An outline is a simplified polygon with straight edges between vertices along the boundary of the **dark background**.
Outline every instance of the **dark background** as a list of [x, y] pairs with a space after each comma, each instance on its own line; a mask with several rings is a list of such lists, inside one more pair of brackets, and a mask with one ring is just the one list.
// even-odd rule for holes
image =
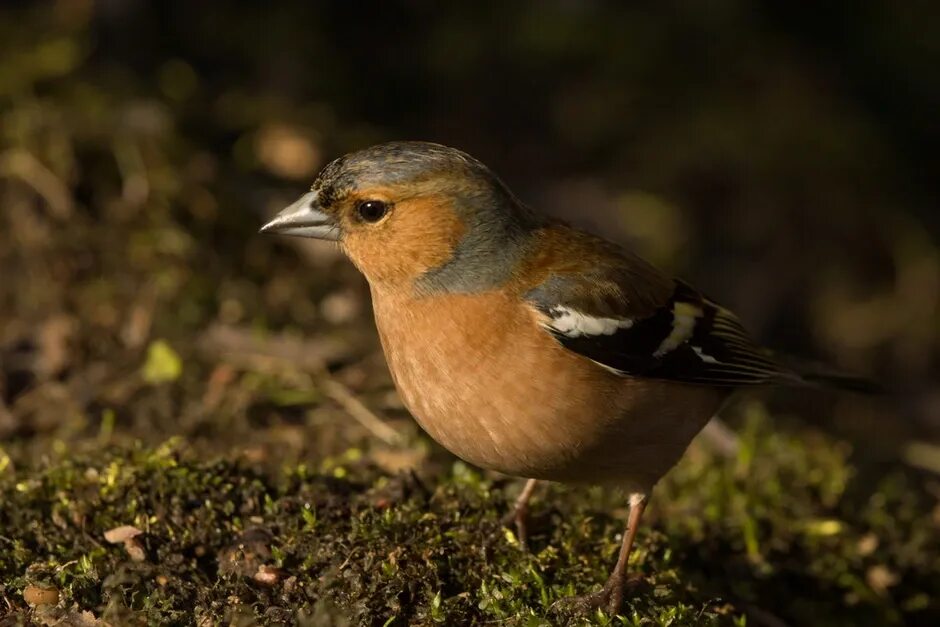
[[[28, 289], [13, 280], [44, 266], [37, 248], [5, 247], [4, 316], [15, 318], [2, 338], [9, 348], [33, 332], [21, 322], [65, 309], [75, 318], [75, 296], [85, 282], [129, 270], [113, 297], [121, 310], [153, 269], [174, 274], [164, 252], [182, 266], [205, 268], [208, 274], [176, 274], [150, 296], [157, 327], [178, 328], [170, 309], [196, 329], [234, 310], [236, 320], [301, 330], [328, 323], [315, 308], [334, 286], [352, 285], [351, 327], [365, 323], [362, 280], [326, 250], [302, 244], [306, 259], [285, 251], [292, 245], [256, 237], [253, 229], [272, 211], [305, 188], [325, 162], [341, 153], [390, 139], [424, 139], [458, 146], [492, 166], [525, 201], [625, 243], [737, 311], [755, 334], [771, 345], [882, 379], [895, 394], [890, 404], [828, 399], [823, 411], [815, 398], [798, 411], [869, 444], [871, 432], [934, 438], [940, 429], [940, 394], [937, 390], [940, 292], [938, 147], [940, 143], [940, 21], [932, 1], [824, 3], [804, 12], [794, 3], [630, 3], [596, 2], [439, 3], [171, 2], [64, 0], [52, 3], [6, 2], [0, 29], [6, 168], [4, 213], [8, 233], [50, 220], [43, 256], [58, 269]], [[135, 268], [113, 242], [175, 233]], [[83, 335], [88, 316], [79, 313], [69, 346], [102, 347]], [[28, 190], [63, 197], [61, 210], [44, 211]], [[6, 382], [8, 404], [35, 374]], [[54, 274], [63, 294], [35, 287]], [[272, 296], [270, 287], [295, 283]]]
[[[654, 257], [738, 307], [758, 332], [844, 357], [866, 370], [905, 376], [929, 366], [930, 357], [903, 355], [907, 323], [893, 318], [920, 309], [931, 314], [921, 331], [935, 336], [937, 283], [926, 277], [918, 290], [860, 329], [849, 312], [819, 304], [820, 292], [832, 291], [849, 310], [896, 291], [904, 266], [936, 255], [940, 192], [938, 153], [940, 89], [935, 63], [940, 57], [940, 43], [930, 3], [835, 3], [804, 14], [795, 6], [726, 1], [689, 6], [588, 2], [471, 3], [443, 10], [432, 2], [380, 3], [371, 11], [356, 3], [167, 3], [103, 2], [86, 27], [91, 69], [104, 81], [134, 80], [126, 88], [160, 100], [177, 90], [184, 101], [177, 123], [226, 158], [246, 135], [267, 124], [287, 124], [311, 136], [320, 163], [346, 151], [388, 139], [419, 138], [459, 146], [488, 163], [530, 202], [636, 243]], [[266, 172], [246, 170], [245, 186]], [[640, 215], [631, 215], [631, 201], [642, 204]], [[808, 320], [821, 307], [820, 321]]]

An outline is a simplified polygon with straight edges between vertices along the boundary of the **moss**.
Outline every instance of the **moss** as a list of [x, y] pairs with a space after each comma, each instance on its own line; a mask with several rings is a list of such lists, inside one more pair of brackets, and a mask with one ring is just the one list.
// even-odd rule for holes
[[[52, 585], [60, 591], [59, 612], [78, 607], [106, 620], [183, 624], [196, 620], [289, 621], [349, 618], [355, 624], [463, 624], [493, 622], [517, 625], [548, 625], [565, 618], [552, 611], [553, 602], [601, 583], [617, 551], [622, 511], [615, 496], [595, 490], [580, 493], [553, 486], [535, 501], [533, 551], [526, 554], [500, 522], [516, 483], [482, 474], [457, 462], [445, 475], [422, 480], [412, 474], [386, 475], [358, 453], [347, 456], [345, 477], [310, 472], [303, 464], [268, 473], [236, 460], [203, 461], [176, 441], [153, 450], [114, 448], [97, 455], [60, 460], [5, 475], [1, 483], [0, 596], [17, 616], [29, 616], [22, 594], [28, 584]], [[680, 625], [765, 623], [773, 616], [793, 624], [898, 624], [921, 621], [936, 612], [940, 589], [937, 534], [924, 499], [903, 475], [887, 475], [878, 486], [855, 486], [847, 448], [819, 436], [807, 442], [772, 432], [756, 410], [737, 458], [724, 460], [697, 446], [657, 491], [632, 568], [641, 576], [621, 617], [584, 617], [593, 624]], [[143, 561], [135, 561], [122, 546], [105, 543], [104, 532], [124, 524], [142, 529]]]

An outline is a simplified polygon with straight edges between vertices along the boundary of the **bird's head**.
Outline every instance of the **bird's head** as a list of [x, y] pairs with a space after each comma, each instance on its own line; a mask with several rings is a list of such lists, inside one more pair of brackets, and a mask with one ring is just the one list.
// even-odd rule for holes
[[436, 144], [421, 142], [394, 142], [375, 146], [338, 158], [324, 168], [309, 191], [265, 225], [260, 231], [338, 241], [347, 255], [373, 285], [408, 285], [423, 291], [474, 291], [496, 286], [508, 278], [532, 231], [542, 223], [542, 219], [515, 199], [512, 194], [486, 166], [461, 151]]

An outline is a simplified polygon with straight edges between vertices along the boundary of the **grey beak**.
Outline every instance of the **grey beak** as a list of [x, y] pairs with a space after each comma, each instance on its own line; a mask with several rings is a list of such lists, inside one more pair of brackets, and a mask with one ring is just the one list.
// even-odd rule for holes
[[280, 212], [260, 229], [260, 233], [270, 233], [336, 241], [340, 238], [340, 228], [331, 217], [321, 209], [318, 203], [317, 192], [310, 191], [298, 200]]

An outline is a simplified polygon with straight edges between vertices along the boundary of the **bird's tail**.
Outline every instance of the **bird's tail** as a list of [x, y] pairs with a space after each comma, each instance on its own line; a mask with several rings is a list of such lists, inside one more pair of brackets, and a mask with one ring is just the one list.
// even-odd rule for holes
[[864, 377], [842, 371], [821, 363], [785, 356], [776, 355], [779, 361], [794, 373], [798, 377], [795, 382], [817, 387], [829, 387], [864, 394], [881, 394], [885, 392], [884, 388], [877, 383]]

